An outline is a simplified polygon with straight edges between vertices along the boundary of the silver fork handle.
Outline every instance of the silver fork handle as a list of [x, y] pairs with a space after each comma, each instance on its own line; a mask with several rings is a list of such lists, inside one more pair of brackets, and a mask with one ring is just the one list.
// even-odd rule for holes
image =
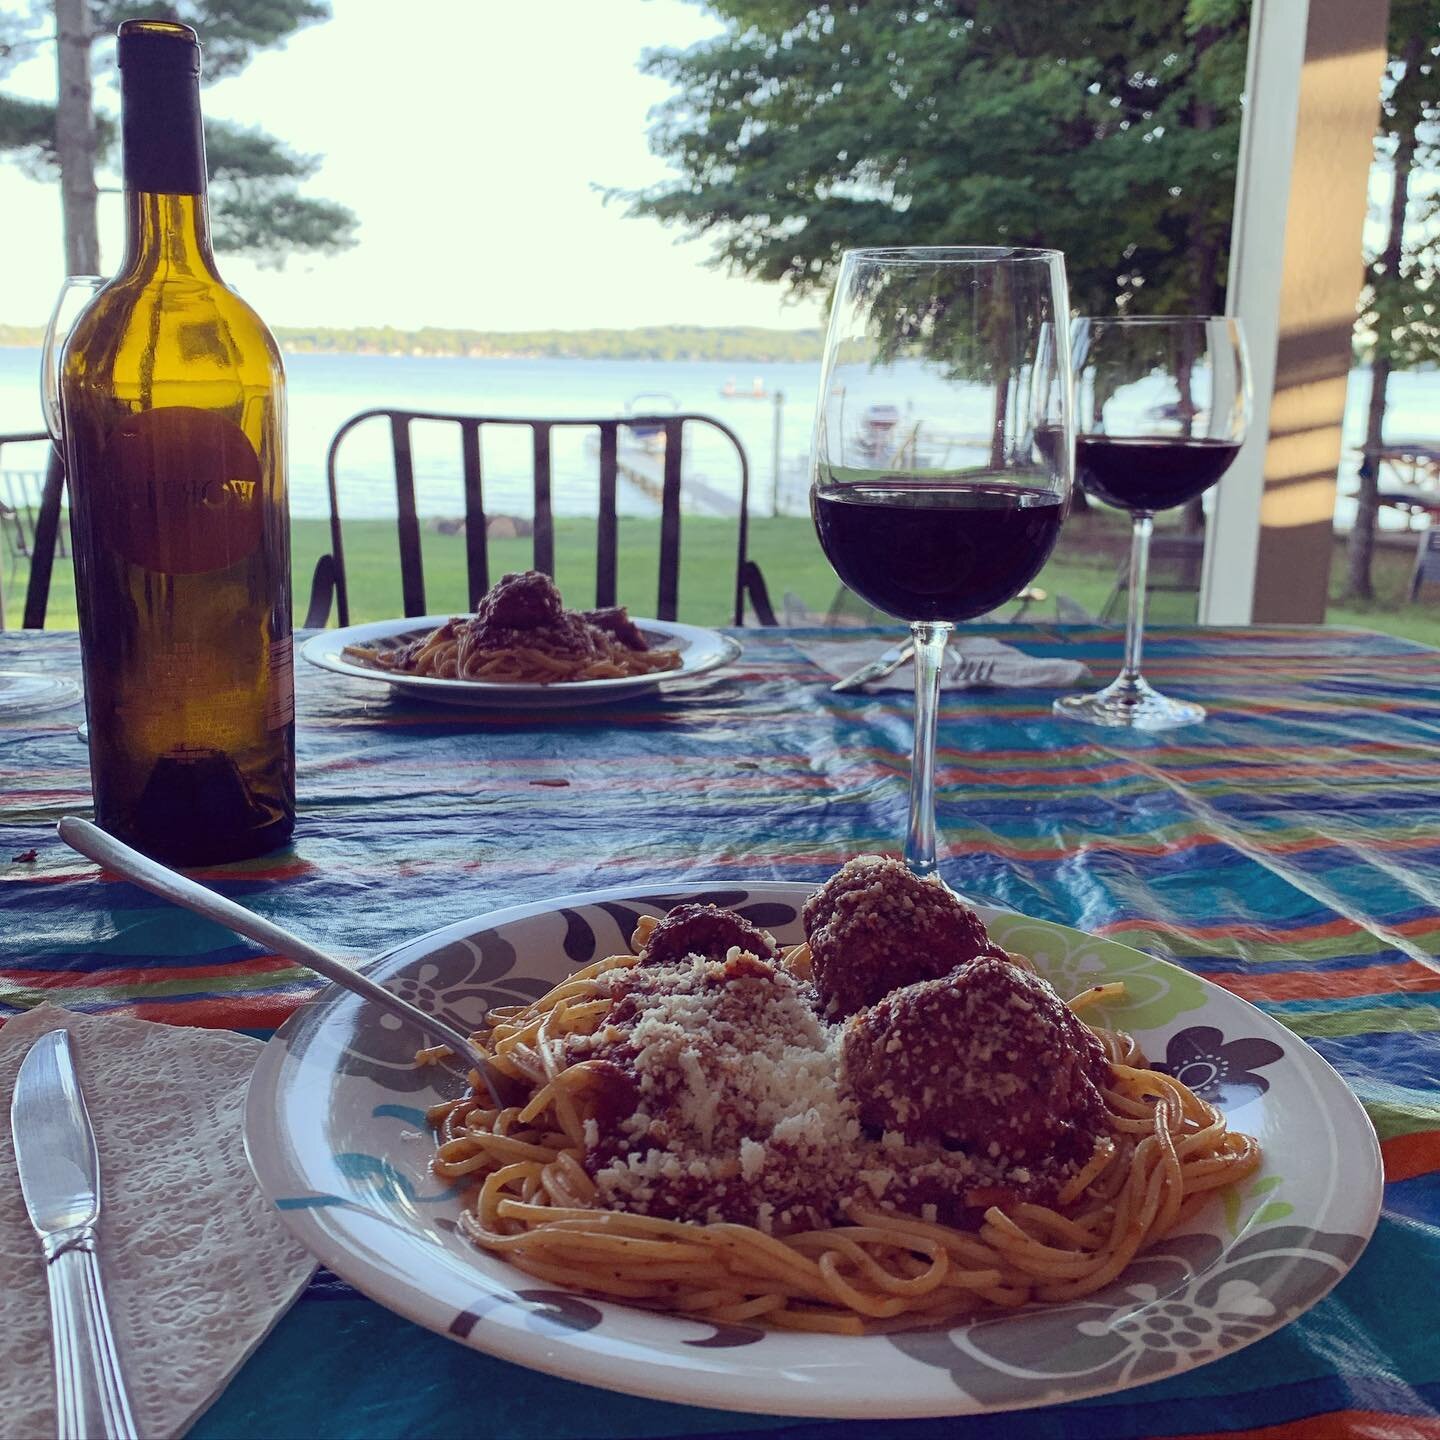
[[48, 1246], [47, 1276], [51, 1306], [58, 1440], [138, 1440], [138, 1438], [106, 1308], [93, 1227], [85, 1227]]
[[494, 1067], [462, 1031], [395, 995], [367, 976], [248, 909], [153, 860], [78, 817], [67, 816], [58, 821], [57, 830], [61, 838], [76, 851], [171, 902], [205, 916], [279, 954], [295, 960], [331, 980], [402, 1017], [447, 1045], [467, 1066], [478, 1071], [497, 1108], [504, 1108], [504, 1084]]
[[832, 693], [849, 693], [863, 688], [866, 684], [886, 678], [912, 658], [914, 651], [913, 641], [906, 641], [833, 684], [830, 688]]

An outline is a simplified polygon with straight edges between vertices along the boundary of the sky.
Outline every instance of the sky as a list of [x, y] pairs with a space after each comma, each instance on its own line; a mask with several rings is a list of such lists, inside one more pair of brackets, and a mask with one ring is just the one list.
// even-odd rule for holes
[[[659, 324], [746, 325], [794, 328], [821, 324], [819, 301], [790, 302], [778, 288], [709, 268], [712, 242], [688, 239], [654, 221], [626, 218], [623, 202], [605, 203], [597, 187], [641, 188], [673, 173], [648, 148], [649, 112], [671, 93], [666, 81], [641, 74], [637, 63], [648, 46], [690, 46], [719, 28], [697, 4], [673, 0], [367, 0], [332, 0], [333, 18], [254, 58], [246, 70], [201, 91], [206, 114], [265, 129], [298, 151], [325, 157], [305, 193], [347, 204], [359, 218], [358, 245], [338, 256], [296, 257], [277, 270], [221, 255], [221, 273], [273, 326], [442, 325], [486, 330], [620, 328]], [[28, 180], [12, 163], [0, 163], [0, 323], [43, 324], [64, 270], [58, 187]], [[45, 43], [0, 81], [10, 93], [54, 100], [54, 45]], [[117, 265], [123, 245], [122, 203], [116, 193], [100, 198], [102, 268]], [[114, 45], [102, 40], [95, 47], [98, 106], [119, 108], [106, 63]], [[29, 0], [0, 0], [0, 13], [24, 13]]]

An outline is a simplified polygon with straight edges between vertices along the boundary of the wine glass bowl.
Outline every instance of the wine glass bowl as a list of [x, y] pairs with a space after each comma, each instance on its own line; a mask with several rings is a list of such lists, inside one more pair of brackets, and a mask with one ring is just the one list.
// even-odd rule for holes
[[95, 295], [107, 282], [106, 277], [95, 275], [68, 275], [61, 284], [46, 327], [41, 353], [40, 394], [42, 411], [51, 440], [63, 454], [63, 437], [59, 377], [65, 343], [76, 321]]
[[1191, 503], [1220, 480], [1236, 457], [1245, 438], [1249, 409], [1248, 366], [1241, 323], [1232, 317], [1182, 316], [1076, 320], [1073, 331], [1076, 402], [1075, 477], [1087, 494], [1131, 513], [1132, 535], [1125, 659], [1118, 679], [1097, 693], [1064, 697], [1054, 703], [1057, 716], [1105, 726], [1164, 731], [1204, 720], [1203, 706], [1163, 696], [1140, 673], [1149, 549], [1154, 513]]
[[[59, 393], [59, 367], [64, 345], [76, 319], [106, 280], [98, 276], [67, 276], [61, 286], [47, 322], [40, 356], [39, 394], [46, 430], [57, 453], [64, 455]], [[82, 691], [76, 683], [67, 678], [42, 671], [0, 670], [0, 715], [17, 716], [36, 714], [71, 705], [81, 700]]]
[[1057, 538], [1069, 495], [1072, 466], [1067, 300], [1063, 258], [1058, 252], [1001, 247], [928, 247], [847, 251], [839, 272], [827, 336], [813, 448], [812, 512], [821, 546], [841, 581], [871, 605], [912, 625], [916, 644], [916, 718], [907, 863], [921, 874], [934, 870], [934, 739], [940, 672], [946, 640], [953, 625], [985, 614], [1019, 594], [1041, 569]]

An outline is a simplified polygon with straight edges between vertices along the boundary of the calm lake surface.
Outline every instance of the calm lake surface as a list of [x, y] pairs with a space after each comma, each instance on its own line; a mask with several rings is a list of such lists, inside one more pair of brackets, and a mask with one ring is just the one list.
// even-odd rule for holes
[[[379, 405], [512, 416], [595, 416], [675, 409], [714, 416], [738, 432], [750, 459], [752, 511], [764, 514], [776, 504], [783, 513], [805, 512], [808, 462], [819, 364], [737, 365], [730, 363], [287, 354], [291, 501], [295, 516], [326, 516], [325, 457], [331, 438], [345, 419]], [[395, 513], [387, 426], [377, 420], [354, 431], [341, 452], [342, 512], [356, 519]], [[442, 516], [463, 514], [457, 430], [421, 425], [415, 430], [417, 493], [423, 514]], [[530, 432], [487, 432], [484, 456], [486, 509], [491, 513], [530, 514]], [[1386, 432], [1393, 439], [1440, 439], [1440, 371], [1422, 371], [1392, 376]], [[37, 349], [0, 347], [0, 434], [40, 429]], [[597, 463], [594, 439], [557, 432], [553, 452], [555, 507], [559, 513], [594, 513]], [[728, 444], [697, 426], [687, 430], [687, 473], [700, 477], [713, 503], [733, 502], [738, 493], [738, 467]], [[1342, 491], [1353, 487], [1368, 398], [1368, 373], [1351, 374], [1345, 417]], [[621, 509], [635, 515], [656, 509], [639, 485], [622, 485]], [[5, 450], [5, 469], [43, 465], [43, 450]], [[639, 471], [659, 469], [655, 457], [636, 452], [630, 456]], [[1341, 495], [1336, 518], [1346, 525], [1354, 506]], [[775, 436], [777, 412], [780, 438], [777, 478]], [[765, 396], [748, 398], [757, 381]], [[1382, 511], [1382, 521], [1395, 524], [1399, 518]], [[727, 386], [746, 398], [726, 396]]]
[[[677, 410], [714, 416], [739, 434], [751, 462], [752, 508], [768, 514], [774, 499], [776, 414], [780, 419], [784, 509], [802, 511], [819, 365], [780, 364], [742, 368], [724, 363], [339, 355], [287, 354], [291, 504], [296, 516], [326, 516], [325, 458], [332, 435], [348, 418], [367, 408], [386, 405], [425, 410], [535, 417], [605, 416]], [[343, 444], [340, 469], [342, 513], [357, 518], [394, 514], [394, 486], [387, 424], [378, 420], [357, 428]], [[424, 514], [463, 514], [458, 429], [418, 425], [414, 430], [417, 497]], [[483, 458], [487, 512], [530, 514], [530, 431], [486, 431]], [[559, 513], [594, 513], [598, 462], [594, 440], [585, 432], [555, 433], [553, 448], [555, 507]], [[38, 350], [0, 347], [0, 434], [43, 429], [38, 400]], [[723, 496], [738, 496], [738, 467], [730, 444], [703, 427], [687, 427], [687, 468]], [[638, 487], [623, 485], [620, 507], [628, 513], [653, 513], [655, 508]], [[5, 451], [4, 466], [43, 464], [43, 452]], [[764, 398], [726, 398], [724, 387], [750, 393], [759, 379]], [[630, 456], [639, 469], [658, 469], [656, 458], [641, 453]]]

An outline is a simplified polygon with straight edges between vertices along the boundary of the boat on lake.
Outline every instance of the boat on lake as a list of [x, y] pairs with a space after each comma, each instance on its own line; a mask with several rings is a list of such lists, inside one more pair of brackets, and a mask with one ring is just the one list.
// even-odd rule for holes
[[650, 453], [661, 454], [665, 448], [665, 433], [663, 423], [656, 417], [679, 413], [679, 403], [674, 396], [665, 392], [641, 392], [632, 397], [625, 405], [626, 417], [643, 417], [638, 421], [632, 420], [624, 427], [634, 445]]
[[741, 388], [733, 378], [727, 379], [720, 389], [719, 393], [722, 398], [733, 399], [762, 399], [769, 398], [769, 393], [766, 388], [762, 377], [757, 376], [753, 379], [750, 389]]

